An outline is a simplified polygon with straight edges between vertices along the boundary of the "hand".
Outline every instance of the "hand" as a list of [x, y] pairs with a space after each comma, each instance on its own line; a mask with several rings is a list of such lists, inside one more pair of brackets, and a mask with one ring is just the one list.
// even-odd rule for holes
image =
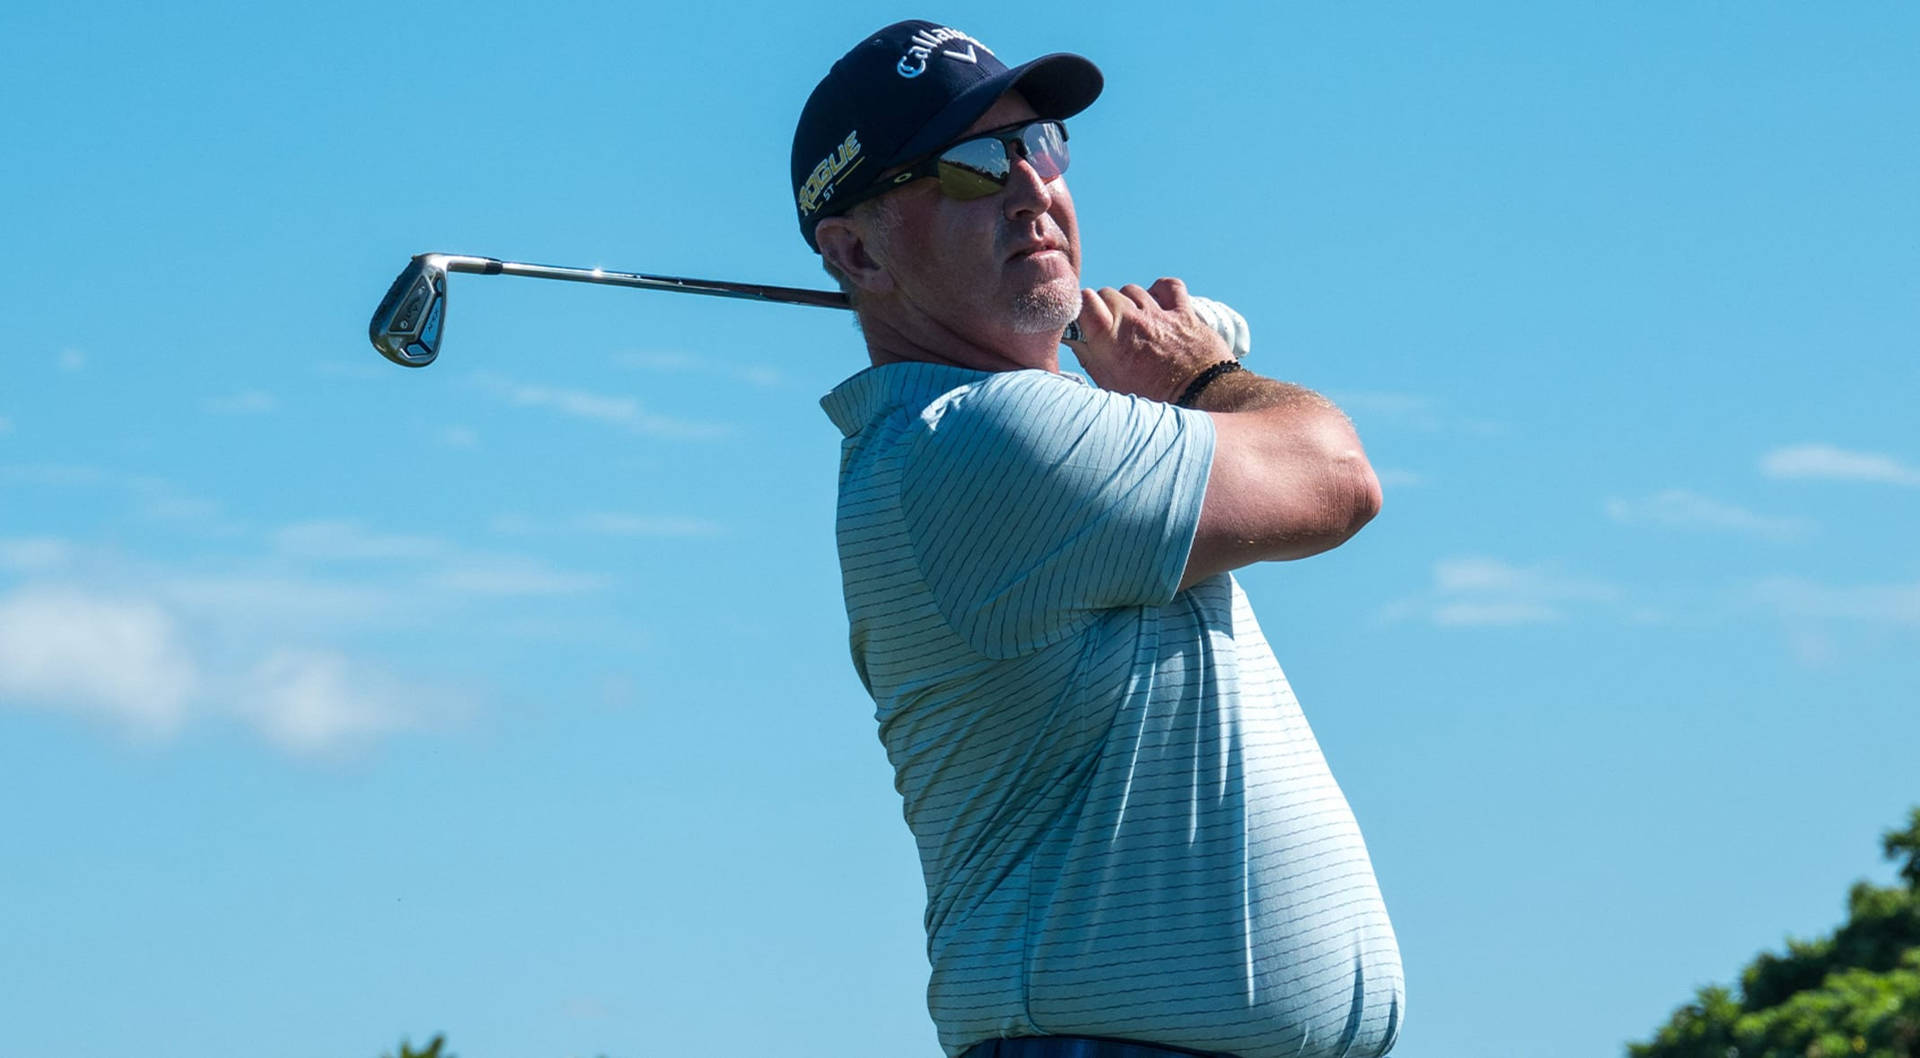
[[1161, 278], [1149, 290], [1132, 283], [1119, 289], [1082, 290], [1081, 341], [1068, 343], [1091, 378], [1102, 388], [1173, 403], [1193, 378], [1210, 365], [1234, 356], [1225, 338], [1197, 313], [1183, 283], [1179, 279]]

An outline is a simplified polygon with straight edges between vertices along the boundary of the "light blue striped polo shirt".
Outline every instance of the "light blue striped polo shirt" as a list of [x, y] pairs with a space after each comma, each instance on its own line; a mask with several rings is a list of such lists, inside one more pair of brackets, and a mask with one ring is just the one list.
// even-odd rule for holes
[[1097, 389], [1076, 377], [1035, 370], [990, 373], [919, 362], [873, 367], [844, 382], [821, 402], [843, 434], [837, 532], [855, 666], [870, 693], [928, 886], [929, 1008], [949, 1056], [985, 1038], [1042, 1034], [1120, 1037], [1254, 1058], [1383, 1055], [1397, 1036], [1404, 1004], [1399, 952], [1357, 824], [1235, 579], [1223, 574], [1178, 592], [1209, 472], [1215, 433], [1208, 415]]

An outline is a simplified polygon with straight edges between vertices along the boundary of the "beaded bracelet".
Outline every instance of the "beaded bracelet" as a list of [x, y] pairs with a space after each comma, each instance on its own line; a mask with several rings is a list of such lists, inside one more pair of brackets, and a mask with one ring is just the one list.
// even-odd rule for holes
[[1194, 402], [1210, 384], [1223, 375], [1242, 370], [1242, 365], [1236, 360], [1229, 359], [1213, 364], [1195, 377], [1175, 403], [1180, 407], [1193, 408]]

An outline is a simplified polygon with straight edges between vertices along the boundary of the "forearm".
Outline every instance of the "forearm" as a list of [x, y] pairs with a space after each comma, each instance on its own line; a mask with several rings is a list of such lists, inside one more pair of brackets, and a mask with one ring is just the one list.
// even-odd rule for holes
[[1330, 412], [1345, 417], [1334, 404], [1315, 392], [1297, 385], [1261, 376], [1244, 369], [1221, 375], [1208, 384], [1191, 405], [1197, 410], [1222, 413], [1251, 412], [1274, 408], [1286, 408], [1302, 412]]

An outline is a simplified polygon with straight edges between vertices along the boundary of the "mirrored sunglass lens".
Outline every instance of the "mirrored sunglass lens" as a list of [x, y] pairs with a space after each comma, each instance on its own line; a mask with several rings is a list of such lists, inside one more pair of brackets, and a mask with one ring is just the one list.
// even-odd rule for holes
[[[938, 157], [938, 171], [943, 192], [956, 200], [969, 200], [992, 195], [1005, 186], [1012, 169], [1008, 154], [1009, 143], [999, 137], [1004, 133], [958, 143]], [[1052, 181], [1064, 173], [1069, 162], [1064, 129], [1057, 121], [1033, 122], [1016, 131], [1020, 145], [1016, 150], [1032, 166], [1043, 181]]]
[[960, 165], [943, 161], [940, 167], [940, 180], [943, 193], [954, 200], [963, 201], [986, 197], [995, 194], [1005, 186], [1005, 176], [999, 177]]
[[992, 195], [1003, 187], [1010, 171], [1004, 144], [991, 138], [964, 142], [954, 146], [940, 156], [938, 169], [943, 192], [953, 199], [965, 200]]
[[1067, 145], [1058, 123], [1049, 121], [1036, 123], [1022, 130], [1021, 138], [1028, 160], [1042, 180], [1051, 181], [1066, 172], [1069, 158]]

